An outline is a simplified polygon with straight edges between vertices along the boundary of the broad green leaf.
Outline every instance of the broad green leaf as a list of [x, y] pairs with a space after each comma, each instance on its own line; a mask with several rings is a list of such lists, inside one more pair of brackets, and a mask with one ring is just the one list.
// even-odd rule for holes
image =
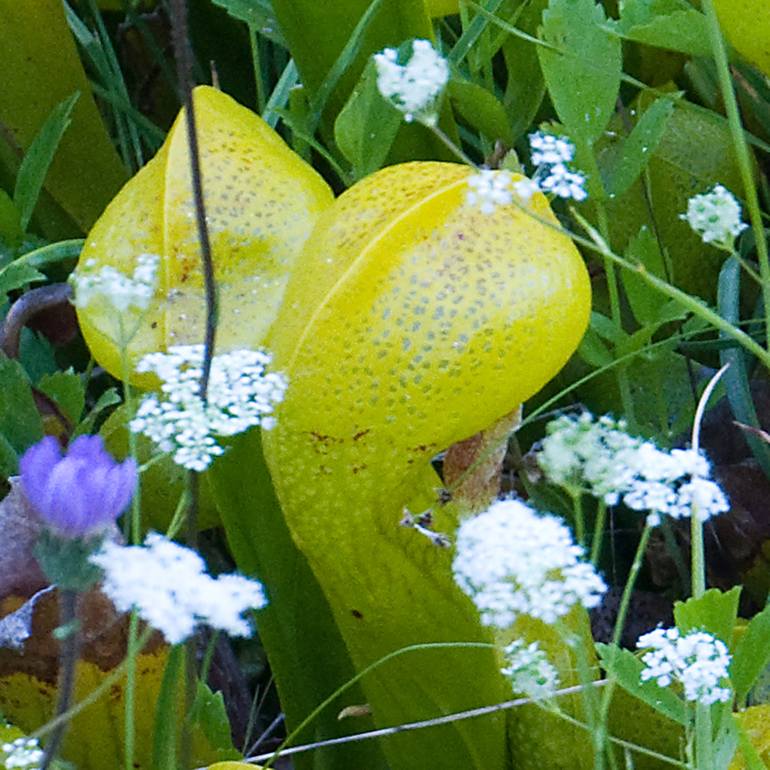
[[674, 107], [673, 99], [659, 98], [647, 109], [636, 124], [628, 137], [617, 146], [618, 152], [615, 164], [608, 169], [605, 181], [608, 195], [617, 196], [626, 192], [639, 177], [647, 165], [664, 133], [669, 119], [673, 113]]
[[226, 9], [231, 16], [246, 23], [253, 32], [258, 32], [265, 37], [282, 46], [286, 47], [286, 42], [280, 32], [279, 26], [270, 0], [213, 0], [214, 4]]
[[[332, 192], [322, 178], [286, 146], [282, 139], [257, 116], [215, 88], [201, 86], [194, 91], [202, 170], [220, 304], [217, 344], [219, 351], [260, 344], [279, 307], [288, 275], [317, 217], [332, 202]], [[95, 297], [86, 308], [78, 308], [78, 318], [87, 343], [97, 361], [118, 378], [124, 375], [120, 330], [138, 328], [127, 349], [131, 372], [141, 356], [175, 344], [198, 343], [203, 339], [205, 319], [204, 290], [191, 185], [186, 131], [181, 114], [160, 151], [123, 189], [89, 234], [77, 268], [83, 275], [108, 265], [130, 276], [141, 253], [160, 256], [159, 281], [153, 301], [145, 314], [132, 307], [118, 314], [107, 297]], [[139, 375], [135, 379], [146, 388], [154, 385], [154, 379]]]
[[60, 143], [71, 122], [73, 110], [80, 96], [78, 91], [55, 106], [32, 142], [24, 156], [18, 171], [14, 193], [14, 202], [21, 213], [20, 222], [22, 229], [26, 230]]
[[[720, 362], [722, 366], [730, 364], [724, 375], [726, 396], [735, 420], [743, 424], [756, 428], [761, 427], [752, 396], [745, 354], [740, 347], [734, 346], [720, 351]], [[738, 325], [740, 320], [741, 265], [736, 257], [729, 257], [720, 271], [718, 289], [718, 309], [720, 316], [730, 323]], [[764, 440], [750, 431], [745, 431], [743, 437], [749, 446], [754, 457], [770, 478], [770, 448]]]
[[678, 724], [687, 725], [687, 713], [684, 701], [674, 693], [673, 689], [660, 687], [652, 680], [641, 682], [641, 673], [645, 666], [634, 654], [627, 650], [604, 644], [596, 644], [602, 667], [615, 678], [619, 686], [635, 698], [642, 701], [664, 716]]
[[729, 770], [763, 770], [770, 766], [770, 731], [768, 727], [770, 723], [770, 706], [763, 705], [749, 708], [733, 715], [738, 729], [738, 736], [740, 751], [734, 760], [730, 765]]
[[[621, 276], [628, 300], [637, 321], [641, 324], [653, 323], [659, 319], [661, 308], [665, 303], [665, 298], [651, 287], [633, 271], [621, 270]], [[625, 253], [625, 258], [634, 263], [643, 265], [648, 272], [661, 278], [666, 278], [666, 273], [663, 258], [656, 238], [647, 226], [643, 226], [636, 237], [629, 243]]]
[[[464, 204], [469, 168], [457, 164], [415, 163], [389, 166], [352, 186], [319, 220], [288, 285], [282, 309], [268, 339], [276, 368], [288, 376], [286, 400], [276, 410], [277, 426], [262, 436], [266, 457], [289, 530], [313, 569], [357, 670], [409, 644], [431, 642], [492, 642], [491, 631], [481, 626], [476, 610], [452, 580], [451, 554], [410, 528], [398, 526], [407, 507], [413, 513], [433, 508], [435, 530], [453, 535], [458, 511], [436, 503], [439, 480], [430, 463], [437, 452], [494, 424], [549, 380], [576, 348], [589, 316], [589, 285], [582, 260], [568, 239], [515, 206], [502, 206], [489, 216]], [[377, 725], [397, 724], [505, 699], [507, 686], [491, 649], [427, 651], [399, 659], [369, 675], [361, 684]], [[442, 726], [382, 744], [390, 765], [405, 770], [439, 766], [446, 770], [476, 770], [504, 767], [509, 749], [520, 763], [536, 755], [543, 718], [538, 710], [510, 714], [511, 744], [507, 745], [505, 718]], [[581, 767], [590, 751], [585, 736], [555, 722], [547, 727], [570, 750], [571, 767]], [[562, 643], [557, 661], [564, 682], [575, 682], [574, 661]], [[543, 195], [532, 200], [533, 212], [555, 222]], [[560, 750], [558, 757], [537, 756], [542, 768], [555, 767], [566, 761]], [[472, 693], [456, 687], [458, 681], [474, 682]]]
[[715, 0], [714, 4], [724, 33], [731, 45], [744, 57], [762, 70], [766, 76], [770, 75], [770, 51], [766, 43], [770, 36], [770, 8], [764, 0]]
[[677, 627], [683, 634], [693, 630], [704, 630], [713, 634], [725, 643], [728, 647], [732, 647], [732, 640], [737, 616], [738, 606], [741, 590], [739, 585], [727, 592], [723, 592], [717, 589], [709, 589], [699, 598], [691, 598], [684, 602], [675, 602], [674, 615]]
[[[266, 587], [269, 603], [259, 614], [259, 635], [266, 648], [289, 729], [296, 726], [322, 701], [353, 676], [355, 672], [329, 606], [305, 557], [292, 540], [277, 501], [262, 454], [260, 434], [256, 430], [233, 439], [225, 455], [217, 460], [207, 474], [219, 509], [231, 551], [241, 572], [260, 578]], [[349, 770], [385, 768], [377, 743], [366, 742], [337, 748], [333, 751], [299, 755], [294, 760], [297, 768], [319, 770]], [[343, 706], [366, 700], [358, 688], [354, 688], [299, 737], [300, 741], [320, 740], [346, 734], [350, 731], [348, 724], [337, 720], [336, 715]]]
[[21, 243], [24, 237], [24, 230], [21, 225], [21, 214], [11, 198], [4, 190], [0, 188], [0, 240], [4, 242], [8, 246], [15, 248]]
[[18, 455], [22, 454], [29, 446], [43, 437], [42, 420], [35, 406], [29, 380], [21, 365], [17, 362], [0, 353], [0, 404], [0, 432]]
[[684, 0], [626, 0], [622, 5], [621, 16], [616, 28], [626, 38], [652, 46], [674, 50], [693, 56], [711, 56], [707, 24], [705, 16]]
[[601, 338], [595, 330], [589, 327], [584, 336], [578, 348], [577, 353], [584, 361], [594, 368], [599, 368], [612, 364], [614, 357], [608, 346], [603, 342]]
[[[508, 79], [504, 96], [504, 103], [512, 121], [511, 132], [517, 138], [530, 128], [545, 95], [545, 83], [535, 44], [518, 36], [510, 34], [505, 39], [502, 50], [505, 60]], [[529, 0], [515, 19], [515, 26], [530, 35], [535, 36], [548, 0]]]
[[[724, 185], [738, 196], [742, 198], [742, 185], [727, 121], [720, 116], [680, 99], [676, 104], [643, 178], [634, 183], [626, 193], [606, 201], [612, 245], [616, 252], [622, 252], [645, 224], [665, 247], [664, 257], [668, 269], [667, 274], [674, 285], [709, 302], [714, 302], [719, 271], [726, 257], [724, 253], [704, 244], [700, 238], [680, 216], [687, 211], [688, 201], [693, 195], [704, 192], [718, 182]], [[628, 114], [633, 124], [641, 116], [653, 98], [643, 95], [632, 102]], [[612, 138], [602, 142], [598, 153], [600, 166], [604, 166], [604, 153], [611, 151]], [[621, 127], [619, 120], [612, 128], [618, 133]]]
[[477, 131], [491, 141], [500, 140], [509, 146], [513, 143], [514, 139], [506, 112], [503, 106], [494, 95], [478, 84], [456, 78], [451, 78], [448, 88], [448, 96], [456, 114], [461, 121]]
[[85, 390], [81, 376], [76, 374], [71, 368], [67, 371], [59, 371], [43, 377], [36, 386], [39, 390], [54, 400], [67, 418], [75, 425], [80, 421], [85, 405]]
[[614, 112], [620, 84], [622, 66], [621, 41], [607, 31], [605, 14], [601, 5], [591, 0], [551, 0], [543, 15], [541, 38], [557, 50], [539, 46], [538, 53], [549, 94], [559, 117], [570, 135], [576, 142], [590, 145], [601, 136]]
[[743, 704], [750, 690], [764, 670], [770, 665], [770, 604], [758, 614], [752, 618], [736, 645], [730, 670], [730, 676], [738, 704]]
[[376, 84], [376, 70], [371, 60], [363, 72], [361, 79], [335, 121], [335, 142], [352, 166], [354, 179], [359, 179], [381, 168], [385, 161], [403, 120], [402, 114], [380, 94]]
[[[331, 4], [322, 4], [312, 0], [273, 0], [273, 7], [304, 85], [311, 95], [315, 113], [322, 112], [321, 132], [330, 137], [333, 133], [333, 124], [359, 79], [368, 60], [372, 55], [387, 46], [395, 47], [412, 38], [433, 39], [431, 21], [423, 0], [338, 0]], [[446, 152], [437, 140], [421, 125], [401, 125], [394, 151], [396, 159], [420, 159], [444, 156]], [[364, 29], [358, 26], [366, 14], [373, 9]]]
[[125, 171], [90, 94], [90, 87], [66, 22], [62, 3], [58, 0], [0, 0], [0, 49], [3, 53], [1, 68], [4, 86], [0, 95], [0, 122], [13, 140], [12, 150], [20, 155], [29, 148], [46, 120], [57, 105], [79, 91], [81, 95], [72, 112], [72, 124], [62, 139], [44, 186], [82, 231], [90, 227], [125, 179]]
[[152, 764], [153, 770], [174, 770], [178, 767], [177, 750], [177, 737], [180, 733], [180, 715], [178, 709], [177, 693], [184, 674], [185, 648], [181, 645], [176, 645], [169, 650], [160, 686], [155, 708], [155, 721], [156, 729], [153, 736]]

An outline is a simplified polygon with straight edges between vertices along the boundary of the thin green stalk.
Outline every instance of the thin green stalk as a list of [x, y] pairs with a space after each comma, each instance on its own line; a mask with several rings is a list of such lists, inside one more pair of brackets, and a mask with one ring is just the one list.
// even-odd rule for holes
[[607, 516], [607, 505], [602, 498], [597, 503], [597, 512], [594, 525], [593, 537], [590, 558], [591, 563], [595, 567], [597, 566], [600, 558], [603, 541], [604, 530]]
[[127, 679], [124, 700], [124, 746], [125, 770], [135, 770], [134, 760], [136, 728], [135, 723], [136, 664], [139, 622], [138, 613], [134, 610], [130, 616], [126, 658], [126, 675]]
[[249, 25], [249, 32], [250, 46], [255, 84], [255, 88], [257, 112], [261, 115], [264, 111], [267, 99], [262, 73], [260, 41], [257, 30], [253, 27]]
[[[645, 524], [624, 589], [621, 599], [612, 637], [611, 643], [615, 648], [619, 646], [629, 607], [631, 598], [643, 560], [652, 530], [650, 524]], [[614, 677], [609, 677], [608, 684], [602, 695], [599, 720], [597, 731], [606, 738], [609, 712], [614, 691], [617, 682]]]
[[438, 125], [427, 123], [423, 123], [453, 154], [464, 163], [474, 169], [478, 169], [477, 164], [457, 145], [451, 139]]
[[575, 533], [578, 544], [585, 547], [585, 520], [583, 508], [582, 494], [580, 490], [570, 490], [570, 495], [572, 499], [573, 507], [573, 513], [575, 525]]
[[709, 38], [716, 66], [718, 81], [724, 102], [744, 191], [745, 200], [755, 239], [761, 279], [765, 311], [766, 329], [766, 346], [770, 351], [770, 258], [762, 220], [762, 214], [757, 190], [754, 180], [751, 158], [743, 128], [738, 105], [733, 86], [726, 50], [713, 0], [702, 0], [702, 8], [707, 20]]

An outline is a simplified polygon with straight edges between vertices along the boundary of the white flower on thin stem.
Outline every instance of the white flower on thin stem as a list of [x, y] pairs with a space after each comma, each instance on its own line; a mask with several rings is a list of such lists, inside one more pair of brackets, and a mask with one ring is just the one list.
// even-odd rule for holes
[[540, 649], [537, 641], [527, 645], [521, 640], [517, 639], [503, 649], [506, 665], [501, 669], [501, 673], [510, 679], [513, 692], [522, 694], [534, 699], [539, 699], [551, 697], [559, 686], [559, 678], [557, 670], [548, 660], [546, 653]]
[[0, 747], [0, 763], [8, 770], [20, 768], [27, 770], [36, 770], [41, 766], [44, 755], [37, 739], [20, 737], [12, 741], [3, 743]]
[[590, 564], [581, 561], [582, 549], [574, 543], [569, 529], [553, 515], [540, 515], [522, 501], [509, 499], [496, 502], [485, 512], [464, 521], [458, 529], [453, 570], [455, 582], [472, 600], [480, 613], [482, 624], [499, 628], [507, 628], [521, 615], [528, 615], [552, 624], [578, 603], [588, 608], [598, 605], [606, 586]]
[[447, 62], [433, 47], [429, 41], [417, 39], [412, 43], [412, 56], [405, 65], [398, 64], [398, 51], [389, 47], [374, 56], [377, 73], [377, 84], [379, 92], [403, 113], [407, 122], [415, 120], [434, 126], [437, 120], [436, 107], [439, 98], [449, 79], [449, 67]]
[[686, 700], [708, 705], [718, 702], [728, 702], [732, 696], [730, 688], [724, 685], [729, 673], [731, 657], [725, 644], [713, 635], [702, 631], [692, 631], [683, 636], [677, 628], [664, 629], [659, 628], [639, 637], [637, 648], [651, 650], [642, 656], [642, 662], [646, 665], [641, 674], [641, 682], [653, 680], [661, 687], [667, 687], [676, 682], [682, 686]]
[[699, 234], [704, 242], [728, 251], [733, 251], [735, 238], [748, 226], [741, 221], [741, 207], [734, 195], [721, 184], [717, 184], [709, 192], [691, 197], [688, 202], [688, 208], [686, 214], [680, 215], [682, 219], [686, 220], [694, 231]]
[[273, 409], [283, 398], [287, 385], [286, 379], [282, 374], [265, 372], [271, 360], [269, 353], [261, 351], [238, 350], [214, 356], [210, 373], [207, 402], [203, 403], [199, 395], [199, 386], [203, 365], [204, 349], [202, 345], [172, 346], [167, 353], [155, 353], [144, 357], [137, 367], [137, 372], [154, 372], [162, 382], [161, 388], [162, 396], [150, 395], [143, 399], [129, 428], [134, 432], [144, 434], [157, 444], [162, 451], [172, 453], [175, 463], [191, 470], [204, 471], [223, 450], [216, 440], [216, 436], [232, 436], [258, 425], [268, 430], [274, 425]]
[[228, 574], [213, 578], [205, 573], [205, 563], [195, 551], [179, 545], [156, 533], [149, 533], [143, 546], [121, 546], [108, 541], [90, 560], [104, 571], [102, 589], [119, 611], [127, 612], [133, 609], [151, 626], [162, 633], [170, 644], [180, 643], [190, 636], [199, 622], [236, 636], [249, 636], [253, 630], [243, 615], [248, 609], [260, 609], [267, 603], [261, 583], [238, 575]]
[[132, 276], [128, 276], [110, 266], [105, 266], [94, 272], [90, 272], [95, 263], [90, 259], [83, 265], [84, 269], [74, 272], [71, 278], [74, 288], [74, 302], [77, 307], [86, 308], [97, 296], [102, 297], [119, 312], [124, 312], [132, 307], [143, 312], [148, 308], [156, 290], [160, 258], [155, 254], [143, 254], [138, 256]]

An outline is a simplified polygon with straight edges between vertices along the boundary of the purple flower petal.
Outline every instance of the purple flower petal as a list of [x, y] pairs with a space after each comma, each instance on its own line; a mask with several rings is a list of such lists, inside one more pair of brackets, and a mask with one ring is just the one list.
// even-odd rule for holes
[[129, 503], [136, 487], [137, 467], [133, 458], [118, 464], [106, 451], [100, 436], [80, 436], [71, 443], [66, 456], [62, 457], [55, 438], [47, 437], [29, 449], [20, 460], [20, 471], [22, 487], [30, 503], [50, 527], [65, 537], [86, 537], [103, 530], [118, 518]]

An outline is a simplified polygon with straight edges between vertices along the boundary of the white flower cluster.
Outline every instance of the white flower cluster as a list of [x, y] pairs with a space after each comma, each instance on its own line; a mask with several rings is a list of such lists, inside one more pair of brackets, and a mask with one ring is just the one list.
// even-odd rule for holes
[[547, 434], [537, 455], [538, 463], [549, 481], [576, 494], [586, 492], [604, 500], [610, 506], [622, 501], [630, 509], [649, 512], [647, 521], [652, 526], [658, 526], [663, 515], [678, 519], [695, 515], [701, 522], [729, 510], [729, 502], [719, 486], [710, 477], [710, 465], [703, 455], [690, 449], [661, 450], [653, 442], [629, 436], [625, 431], [625, 424], [605, 416], [595, 420], [590, 413], [585, 412], [578, 416], [563, 415], [550, 423], [545, 430]]
[[[160, 257], [154, 254], [142, 254], [138, 256], [135, 269], [130, 277], [110, 266], [105, 266], [95, 272], [73, 273], [72, 280], [75, 290], [75, 303], [77, 307], [84, 308], [97, 296], [103, 296], [118, 312], [124, 312], [132, 307], [142, 311], [147, 309], [156, 290]], [[96, 265], [95, 259], [85, 261], [84, 268], [92, 268]]]
[[569, 165], [574, 159], [575, 147], [567, 138], [539, 131], [530, 135], [531, 161], [537, 168], [535, 179], [540, 189], [565, 199], [571, 198], [579, 202], [587, 199], [587, 193], [585, 189], [586, 177], [581, 172], [572, 170]]
[[41, 749], [37, 739], [20, 737], [10, 742], [3, 743], [0, 747], [0, 763], [8, 770], [12, 770], [16, 768], [23, 768], [27, 770], [37, 770], [40, 766], [44, 757], [44, 753]]
[[507, 664], [500, 672], [510, 680], [513, 691], [534, 699], [539, 699], [551, 697], [559, 686], [559, 676], [555, 668], [548, 660], [546, 653], [540, 649], [537, 641], [527, 645], [519, 638], [504, 648], [503, 653]]
[[199, 394], [199, 384], [202, 372], [204, 352], [203, 345], [171, 346], [168, 353], [155, 353], [144, 357], [137, 366], [137, 372], [153, 372], [161, 379], [163, 399], [155, 395], [145, 396], [129, 426], [132, 431], [146, 435], [157, 444], [162, 451], [172, 453], [175, 463], [191, 470], [204, 471], [223, 450], [216, 440], [215, 436], [232, 436], [257, 425], [269, 430], [274, 424], [271, 414], [275, 405], [283, 399], [287, 385], [286, 377], [279, 373], [266, 373], [265, 369], [271, 360], [269, 353], [260, 351], [238, 350], [214, 356], [209, 381], [207, 403], [203, 402]]
[[748, 226], [741, 221], [741, 207], [733, 194], [722, 185], [718, 184], [706, 193], [694, 196], [689, 199], [687, 213], [679, 216], [687, 221], [692, 229], [699, 234], [705, 243], [712, 243], [716, 246], [732, 252], [735, 238]]
[[449, 79], [449, 67], [447, 61], [434, 49], [429, 41], [417, 39], [412, 44], [412, 56], [405, 65], [398, 64], [398, 51], [389, 47], [374, 56], [377, 73], [377, 85], [379, 92], [403, 113], [407, 122], [415, 120], [434, 126], [437, 120], [436, 104]]
[[205, 563], [195, 551], [179, 545], [156, 533], [149, 533], [143, 546], [122, 546], [108, 541], [89, 559], [104, 571], [102, 589], [119, 611], [125, 612], [136, 609], [140, 617], [163, 634], [170, 644], [180, 643], [190, 636], [198, 624], [202, 623], [236, 636], [249, 636], [252, 632], [251, 626], [241, 615], [249, 609], [261, 609], [267, 602], [261, 583], [235, 574], [227, 574], [213, 578], [205, 573]]
[[652, 650], [641, 657], [646, 667], [641, 674], [641, 681], [655, 680], [660, 687], [668, 687], [673, 681], [683, 685], [685, 699], [707, 705], [719, 702], [727, 702], [733, 697], [729, 687], [719, 686], [728, 676], [731, 657], [725, 644], [713, 635], [702, 631], [694, 631], [682, 636], [677, 628], [664, 629], [659, 628], [639, 637], [637, 648]]
[[495, 502], [487, 511], [464, 521], [458, 529], [453, 570], [455, 582], [473, 601], [480, 613], [483, 625], [506, 629], [521, 615], [528, 615], [552, 624], [577, 604], [590, 608], [598, 605], [607, 586], [590, 564], [581, 561], [582, 549], [573, 542], [569, 529], [553, 515], [540, 515], [523, 502], [511, 499]]
[[483, 214], [491, 214], [499, 205], [507, 205], [513, 202], [513, 196], [516, 195], [522, 203], [528, 203], [534, 193], [539, 189], [536, 183], [530, 179], [524, 178], [514, 182], [511, 173], [506, 170], [481, 169], [477, 173], [470, 176], [467, 183], [469, 188], [466, 194], [466, 203], [470, 206], [478, 206]]
[[468, 178], [468, 190], [466, 194], [466, 203], [471, 206], [478, 206], [483, 214], [491, 214], [498, 206], [512, 203], [515, 195], [522, 204], [527, 204], [537, 190], [564, 198], [572, 198], [578, 202], [588, 197], [584, 187], [586, 179], [582, 173], [571, 170], [568, 165], [574, 158], [575, 147], [568, 139], [541, 132], [530, 135], [532, 151], [531, 160], [537, 171], [532, 179], [524, 178], [514, 182], [511, 173], [506, 170], [482, 169]]

